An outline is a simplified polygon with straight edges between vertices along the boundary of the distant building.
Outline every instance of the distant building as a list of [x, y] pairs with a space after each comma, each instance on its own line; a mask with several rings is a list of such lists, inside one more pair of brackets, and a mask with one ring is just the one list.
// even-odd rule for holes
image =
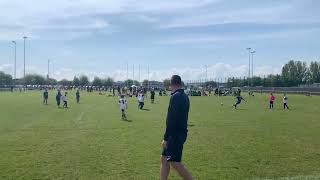
[[164, 88], [164, 86], [163, 82], [155, 81], [149, 81], [149, 87], [152, 88]]
[[118, 82], [114, 82], [113, 85], [113, 86], [117, 86], [121, 87], [125, 85], [123, 81], [116, 81]]

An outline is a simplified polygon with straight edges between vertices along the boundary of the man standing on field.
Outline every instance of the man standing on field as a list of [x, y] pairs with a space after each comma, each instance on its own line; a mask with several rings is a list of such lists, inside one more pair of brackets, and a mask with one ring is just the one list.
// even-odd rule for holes
[[163, 150], [161, 159], [160, 180], [167, 180], [170, 170], [170, 166], [174, 168], [184, 180], [192, 180], [192, 176], [188, 171], [181, 163], [182, 156], [183, 146], [187, 138], [188, 128], [187, 130], [187, 125], [189, 109], [190, 105], [188, 96], [184, 92], [182, 88], [182, 84], [181, 77], [177, 75], [173, 75], [171, 79], [171, 86], [172, 92], [166, 120], [166, 128], [164, 136], [162, 143]]

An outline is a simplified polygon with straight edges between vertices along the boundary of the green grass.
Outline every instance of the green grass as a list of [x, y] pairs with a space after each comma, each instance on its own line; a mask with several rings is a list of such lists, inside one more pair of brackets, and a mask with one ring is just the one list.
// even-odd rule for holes
[[[151, 105], [148, 101], [145, 106], [151, 111], [141, 111], [137, 110], [135, 99], [129, 99], [128, 119], [132, 122], [121, 121], [117, 98], [100, 96], [95, 93], [90, 94], [82, 93], [81, 104], [75, 104], [74, 92], [69, 93], [70, 109], [57, 109], [54, 103], [54, 92], [50, 92], [49, 106], [41, 105], [42, 96], [41, 91], [24, 93], [0, 93], [0, 179], [64, 179], [68, 180], [79, 179], [158, 179], [161, 148], [160, 144], [165, 126], [165, 118], [169, 97], [157, 97], [157, 104]], [[185, 146], [183, 162], [197, 179], [320, 179], [320, 97], [309, 97], [294, 95], [289, 96], [290, 111], [283, 111], [280, 104], [281, 95], [277, 95], [276, 109], [272, 111], [267, 108], [267, 95], [256, 95], [256, 97], [245, 97], [247, 101], [242, 104], [239, 110], [235, 110], [230, 106], [234, 101], [234, 97], [191, 97], [191, 109], [189, 121], [189, 135]], [[179, 179], [173, 170], [169, 179]], [[225, 103], [222, 107], [219, 102]]]

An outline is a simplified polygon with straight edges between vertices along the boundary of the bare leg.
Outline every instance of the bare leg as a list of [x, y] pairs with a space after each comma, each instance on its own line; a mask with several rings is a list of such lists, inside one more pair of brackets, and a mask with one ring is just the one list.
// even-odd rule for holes
[[170, 163], [171, 165], [179, 174], [184, 180], [193, 180], [192, 176], [188, 171], [181, 163], [177, 162], [172, 162]]
[[168, 178], [168, 177], [170, 170], [170, 165], [168, 161], [165, 159], [167, 158], [162, 156], [161, 158], [161, 162], [160, 175], [160, 180], [167, 180]]

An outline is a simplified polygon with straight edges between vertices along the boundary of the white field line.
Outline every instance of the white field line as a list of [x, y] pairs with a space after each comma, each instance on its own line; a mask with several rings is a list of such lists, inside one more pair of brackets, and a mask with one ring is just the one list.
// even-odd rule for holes
[[252, 180], [320, 180], [320, 175], [307, 175], [305, 176], [301, 176], [289, 177], [285, 177], [273, 179], [264, 179], [258, 178]]
[[81, 121], [83, 117], [84, 113], [85, 112], [80, 112], [82, 113], [78, 116], [77, 121]]

